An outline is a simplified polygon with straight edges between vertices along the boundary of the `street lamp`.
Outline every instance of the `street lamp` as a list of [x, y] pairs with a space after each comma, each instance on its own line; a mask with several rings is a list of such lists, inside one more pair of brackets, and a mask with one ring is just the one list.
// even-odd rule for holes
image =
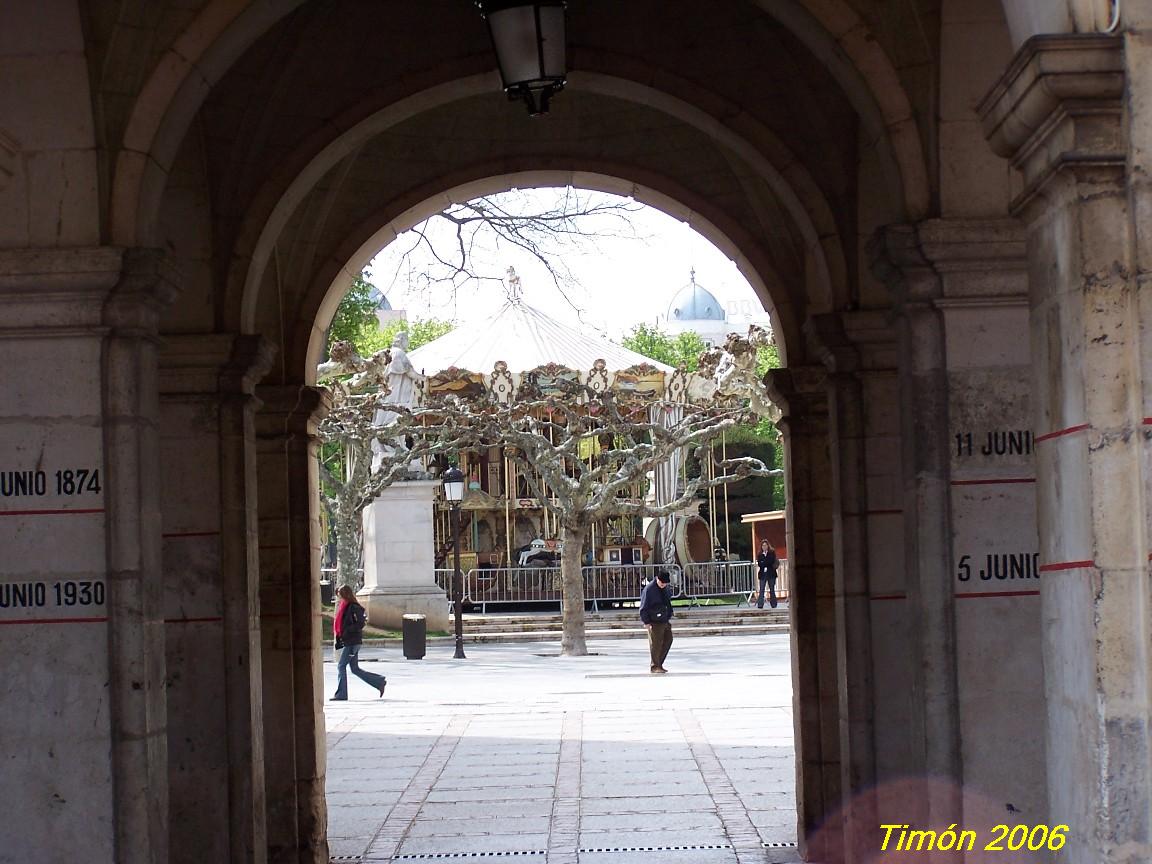
[[526, 3], [521, 0], [475, 0], [487, 23], [496, 54], [504, 89], [510, 100], [523, 99], [532, 117], [547, 114], [550, 98], [559, 91], [566, 85], [565, 0], [540, 0]]
[[455, 644], [454, 659], [466, 659], [463, 647], [462, 618], [462, 603], [463, 595], [460, 562], [460, 505], [464, 497], [465, 475], [457, 466], [451, 466], [443, 476], [444, 495], [450, 506], [452, 513], [452, 526], [454, 567], [452, 593], [454, 612]]

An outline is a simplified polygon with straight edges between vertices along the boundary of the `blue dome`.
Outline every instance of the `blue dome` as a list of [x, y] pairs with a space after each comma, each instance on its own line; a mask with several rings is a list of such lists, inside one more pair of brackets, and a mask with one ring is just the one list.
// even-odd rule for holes
[[375, 303], [379, 311], [394, 311], [386, 296], [376, 286], [372, 286], [372, 290], [369, 295], [371, 300]]
[[668, 308], [668, 321], [726, 321], [726, 314], [721, 305], [714, 295], [695, 281], [694, 271], [692, 271], [690, 282], [675, 295]]

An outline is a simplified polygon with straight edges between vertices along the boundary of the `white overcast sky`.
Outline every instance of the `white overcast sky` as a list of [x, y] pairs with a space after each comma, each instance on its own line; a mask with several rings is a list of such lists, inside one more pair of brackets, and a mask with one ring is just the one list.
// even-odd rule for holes
[[[594, 229], [612, 235], [583, 239], [579, 248], [567, 247], [560, 251], [575, 282], [566, 288], [572, 303], [567, 302], [543, 266], [528, 253], [509, 244], [484, 244], [473, 251], [474, 270], [487, 276], [503, 276], [508, 266], [514, 266], [521, 279], [524, 300], [560, 320], [592, 326], [615, 340], [638, 323], [657, 324], [664, 320], [670, 300], [688, 281], [694, 267], [697, 282], [713, 293], [727, 311], [734, 330], [743, 330], [749, 322], [768, 323], [768, 317], [752, 289], [730, 259], [688, 225], [644, 204], [640, 210], [627, 215], [632, 228], [621, 228], [618, 222], [605, 219], [592, 223]], [[454, 295], [448, 286], [442, 284], [427, 292], [411, 289], [409, 275], [421, 273], [429, 264], [422, 250], [403, 261], [402, 252], [412, 246], [416, 237], [409, 232], [375, 256], [369, 268], [373, 282], [385, 292], [393, 309], [405, 310], [409, 318], [440, 318], [461, 324], [486, 318], [505, 298], [503, 284], [471, 282]], [[451, 249], [455, 241], [450, 227], [442, 220], [432, 220], [428, 230], [438, 248]], [[540, 200], [558, 194], [555, 190], [527, 190], [511, 194]], [[591, 192], [601, 199], [611, 197]]]

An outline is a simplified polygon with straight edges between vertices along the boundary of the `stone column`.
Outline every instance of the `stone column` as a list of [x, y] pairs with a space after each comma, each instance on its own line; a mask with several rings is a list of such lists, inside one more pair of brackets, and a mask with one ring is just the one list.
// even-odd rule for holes
[[388, 486], [363, 513], [364, 561], [364, 586], [357, 594], [373, 625], [399, 630], [405, 613], [424, 614], [428, 630], [450, 630], [451, 624], [445, 592], [435, 584], [434, 563], [434, 509], [436, 496], [441, 485], [438, 481], [405, 481]]
[[[895, 696], [908, 681], [899, 664], [887, 662], [877, 671], [874, 653], [872, 566], [888, 570], [878, 577], [889, 595], [896, 583], [903, 593], [903, 569], [880, 551], [902, 544], [898, 460], [881, 460], [882, 454], [894, 450], [890, 430], [884, 428], [884, 418], [892, 418], [899, 409], [895, 389], [894, 339], [890, 328], [880, 313], [847, 313], [841, 316], [825, 315], [810, 319], [805, 330], [826, 365], [832, 483], [837, 663], [840, 669], [839, 688], [840, 752], [845, 861], [867, 860], [879, 846], [879, 820], [874, 789], [878, 781], [876, 727], [877, 677], [898, 683], [885, 694], [888, 712], [905, 700]], [[907, 604], [900, 604], [899, 621], [882, 620], [884, 639], [904, 642], [897, 651], [880, 651], [887, 658], [906, 649], [906, 640], [900, 640]], [[870, 484], [870, 474], [879, 480]]]
[[161, 362], [164, 472], [167, 491], [163, 502], [168, 673], [170, 806], [172, 821], [171, 861], [222, 860], [248, 862], [265, 861], [264, 765], [260, 662], [253, 411], [253, 383], [266, 372], [273, 353], [259, 337], [227, 334], [197, 334], [166, 337]]
[[323, 392], [303, 385], [267, 385], [256, 389], [261, 406], [256, 415], [257, 471], [259, 486], [260, 604], [267, 836], [268, 864], [327, 864], [329, 858], [326, 837], [324, 700], [321, 631], [318, 475], [315, 454], [315, 425], [328, 409]]
[[775, 403], [781, 408], [784, 417], [777, 424], [783, 435], [786, 477], [788, 481], [786, 512], [790, 584], [791, 654], [793, 670], [799, 844], [806, 861], [842, 861], [843, 838], [837, 821], [831, 818], [841, 805], [840, 725], [837, 708], [840, 673], [837, 660], [831, 476], [824, 371], [818, 367], [794, 367], [770, 372], [766, 380]]
[[0, 649], [7, 658], [0, 736], [11, 756], [2, 779], [7, 821], [21, 829], [6, 834], [4, 855], [17, 859], [65, 860], [80, 855], [121, 864], [159, 864], [168, 861], [163, 630], [160, 567], [159, 482], [156, 446], [156, 337], [159, 308], [175, 291], [159, 254], [140, 250], [85, 248], [0, 251], [0, 358], [9, 382], [0, 425], [0, 451], [6, 454], [0, 477], [0, 546], [5, 552], [0, 581]]
[[945, 826], [961, 818], [960, 788], [963, 781], [960, 751], [954, 610], [951, 579], [948, 425], [948, 386], [943, 319], [936, 303], [942, 291], [938, 275], [923, 254], [914, 226], [889, 226], [877, 237], [872, 249], [874, 268], [893, 290], [901, 362], [899, 376], [902, 459], [905, 567], [918, 664], [914, 672], [913, 720], [909, 735], [909, 751], [916, 753], [910, 766], [925, 779], [920, 812], [904, 817], [905, 821]]
[[1126, 130], [1147, 129], [1147, 70], [1127, 81], [1123, 38], [1086, 34], [1035, 38], [1026, 43], [980, 107], [988, 140], [1020, 170], [1024, 187], [1012, 206], [1027, 224], [1035, 403], [1034, 407], [1047, 714], [1049, 820], [1070, 825], [1068, 844], [1057, 859], [1078, 864], [1130, 864], [1152, 860], [1148, 796], [1152, 751], [1148, 673], [1152, 638], [1148, 592], [1147, 404], [1150, 370], [1133, 261], [1133, 226], [1126, 169], [1146, 158], [1125, 140]]

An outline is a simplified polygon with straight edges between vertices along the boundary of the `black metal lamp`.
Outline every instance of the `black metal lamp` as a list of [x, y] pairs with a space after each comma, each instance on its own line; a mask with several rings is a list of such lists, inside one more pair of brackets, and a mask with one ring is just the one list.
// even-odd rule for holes
[[532, 117], [547, 114], [550, 98], [566, 85], [565, 0], [542, 0], [526, 3], [521, 0], [475, 0], [487, 23], [496, 54], [505, 91], [511, 100], [523, 99]]
[[458, 467], [452, 466], [443, 475], [443, 483], [444, 495], [450, 506], [452, 513], [452, 527], [454, 566], [452, 592], [454, 616], [455, 650], [454, 659], [466, 659], [463, 647], [462, 616], [462, 603], [463, 595], [462, 576], [460, 566], [460, 505], [464, 497], [465, 475]]

